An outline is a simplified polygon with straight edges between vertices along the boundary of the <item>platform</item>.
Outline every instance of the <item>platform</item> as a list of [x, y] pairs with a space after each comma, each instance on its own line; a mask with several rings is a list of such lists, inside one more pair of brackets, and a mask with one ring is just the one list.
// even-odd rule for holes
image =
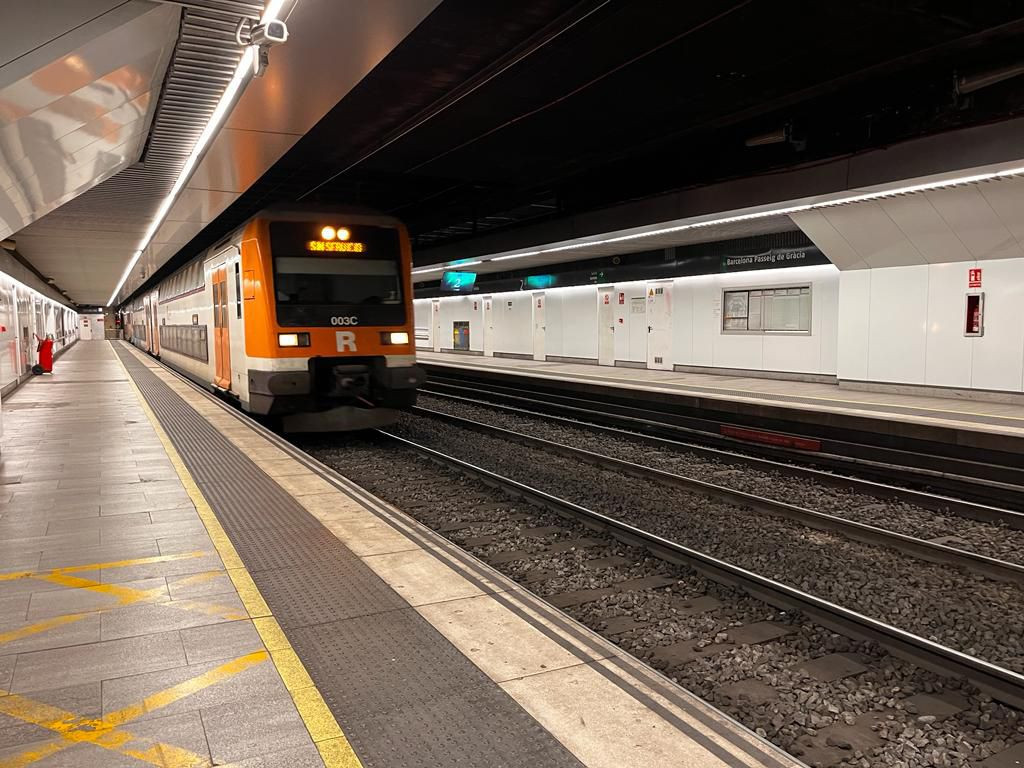
[[[972, 443], [964, 434], [999, 436], [1024, 440], [1024, 402], [993, 402], [890, 391], [865, 391], [847, 388], [834, 383], [809, 382], [759, 376], [753, 377], [544, 361], [417, 350], [417, 358], [422, 363], [459, 369], [476, 370], [556, 381], [570, 382], [675, 395], [687, 398], [695, 404], [716, 405], [724, 410], [788, 416], [791, 421], [822, 421], [827, 418], [847, 417], [848, 423], [862, 428], [891, 430], [896, 423], [901, 436], [936, 439], [942, 429], [949, 432], [948, 440], [962, 445]], [[1017, 450], [1024, 451], [1024, 441]]]
[[55, 375], [34, 378], [3, 403], [4, 431], [0, 472], [0, 766], [234, 766], [250, 768], [325, 766], [766, 766], [796, 768], [797, 762], [398, 511], [361, 490], [124, 343], [80, 342], [58, 363]]

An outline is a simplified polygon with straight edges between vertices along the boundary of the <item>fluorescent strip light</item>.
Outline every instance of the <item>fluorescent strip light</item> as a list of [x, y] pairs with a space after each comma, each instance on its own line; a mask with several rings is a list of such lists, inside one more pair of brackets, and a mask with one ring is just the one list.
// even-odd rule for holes
[[[161, 204], [153, 220], [145, 233], [108, 301], [107, 306], [111, 306], [147, 247], [150, 243], [197, 166], [211, 140], [216, 134], [244, 87], [253, 76], [253, 64], [257, 54], [254, 46], [248, 46], [238, 64], [231, 80], [228, 84], [206, 126], [196, 142], [170, 191]], [[260, 24], [277, 19], [285, 0], [270, 0], [260, 20]]]
[[530, 251], [532, 252], [527, 252], [502, 256], [493, 257], [490, 261], [500, 261], [520, 258], [539, 254], [543, 251]]
[[430, 273], [446, 269], [445, 265], [437, 267], [425, 268], [416, 270], [412, 270], [411, 274], [415, 275], [422, 274]]
[[946, 180], [927, 182], [890, 189], [857, 194], [822, 202], [788, 206], [772, 210], [716, 218], [703, 221], [665, 227], [650, 231], [541, 249], [535, 251], [484, 258], [488, 261], [501, 261], [535, 255], [563, 252], [600, 245], [604, 245], [681, 232], [691, 230], [792, 214], [855, 203], [870, 201], [903, 195], [944, 189], [952, 187], [1024, 175], [1024, 165], [1004, 170], [958, 177]]

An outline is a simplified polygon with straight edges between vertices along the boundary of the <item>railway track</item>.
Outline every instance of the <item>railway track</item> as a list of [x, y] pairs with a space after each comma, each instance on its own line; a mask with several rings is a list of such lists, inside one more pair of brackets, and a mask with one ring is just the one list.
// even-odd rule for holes
[[[1016, 711], [990, 701], [971, 685], [1019, 708], [1024, 702], [1024, 676], [859, 613], [508, 476], [396, 434], [387, 435], [387, 443], [310, 448], [311, 454], [418, 518], [718, 706], [811, 765], [972, 765], [1010, 745], [1020, 731]], [[986, 731], [975, 727], [973, 721], [997, 724]]]
[[[726, 424], [701, 412], [694, 413], [663, 403], [639, 399], [636, 393], [603, 397], [549, 390], [543, 383], [531, 383], [531, 387], [474, 378], [462, 371], [457, 377], [442, 369], [428, 367], [430, 374], [422, 394], [536, 414], [571, 422], [582, 421], [595, 428], [629, 432], [635, 436], [686, 444], [690, 450], [731, 457], [732, 461], [764, 466], [763, 462], [786, 468], [795, 476], [803, 475], [839, 486], [867, 488], [868, 483], [875, 485], [872, 493], [898, 499], [907, 490], [925, 491], [942, 500], [942, 504], [964, 515], [979, 514], [978, 520], [1003, 523], [1024, 530], [1024, 515], [1006, 516], [1005, 511], [1024, 512], [1024, 467], [1010, 463], [1011, 459], [987, 455], [983, 460], [934, 453], [913, 447], [903, 449], [861, 442], [854, 436], [821, 439], [771, 432], [764, 433], [779, 438], [776, 444], [753, 442], [729, 435], [743, 434], [743, 424]], [[816, 445], [813, 450], [801, 448], [808, 440]]]
[[830, 514], [656, 468], [490, 424], [423, 407], [416, 407], [414, 413], [443, 421], [606, 469], [664, 485], [698, 492], [727, 503], [750, 509], [755, 512], [783, 517], [815, 529], [834, 532], [860, 542], [887, 547], [928, 561], [957, 567], [992, 578], [1024, 586], [1024, 565], [1009, 562], [975, 552]]

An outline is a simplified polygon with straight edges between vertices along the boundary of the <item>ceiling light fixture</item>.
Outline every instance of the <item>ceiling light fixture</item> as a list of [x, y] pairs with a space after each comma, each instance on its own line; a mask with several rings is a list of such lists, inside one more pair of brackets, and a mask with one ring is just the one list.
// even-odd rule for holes
[[649, 231], [552, 247], [524, 253], [488, 257], [486, 261], [499, 261], [533, 255], [557, 253], [595, 246], [624, 242], [697, 229], [787, 215], [826, 208], [893, 197], [921, 192], [935, 191], [965, 185], [1024, 175], [1024, 165], [1007, 169], [903, 186], [891, 189], [856, 194], [820, 202], [787, 206], [775, 209], [715, 218], [701, 221], [665, 227]]
[[[192, 175], [212, 139], [233, 107], [245, 86], [254, 75], [254, 65], [257, 55], [257, 46], [248, 45], [206, 126], [193, 147], [172, 188], [161, 204], [155, 216], [138, 245], [108, 301], [107, 306], [111, 306], [144, 252]], [[264, 25], [277, 19], [285, 0], [270, 0], [259, 23]]]

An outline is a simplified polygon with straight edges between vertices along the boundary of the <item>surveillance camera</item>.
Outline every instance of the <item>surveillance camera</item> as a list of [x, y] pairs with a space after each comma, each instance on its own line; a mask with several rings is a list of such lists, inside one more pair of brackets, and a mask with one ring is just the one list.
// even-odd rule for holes
[[251, 37], [251, 43], [262, 47], [279, 44], [285, 42], [288, 37], [288, 31], [285, 22], [278, 20], [271, 20], [264, 24], [260, 24], [252, 28]]

